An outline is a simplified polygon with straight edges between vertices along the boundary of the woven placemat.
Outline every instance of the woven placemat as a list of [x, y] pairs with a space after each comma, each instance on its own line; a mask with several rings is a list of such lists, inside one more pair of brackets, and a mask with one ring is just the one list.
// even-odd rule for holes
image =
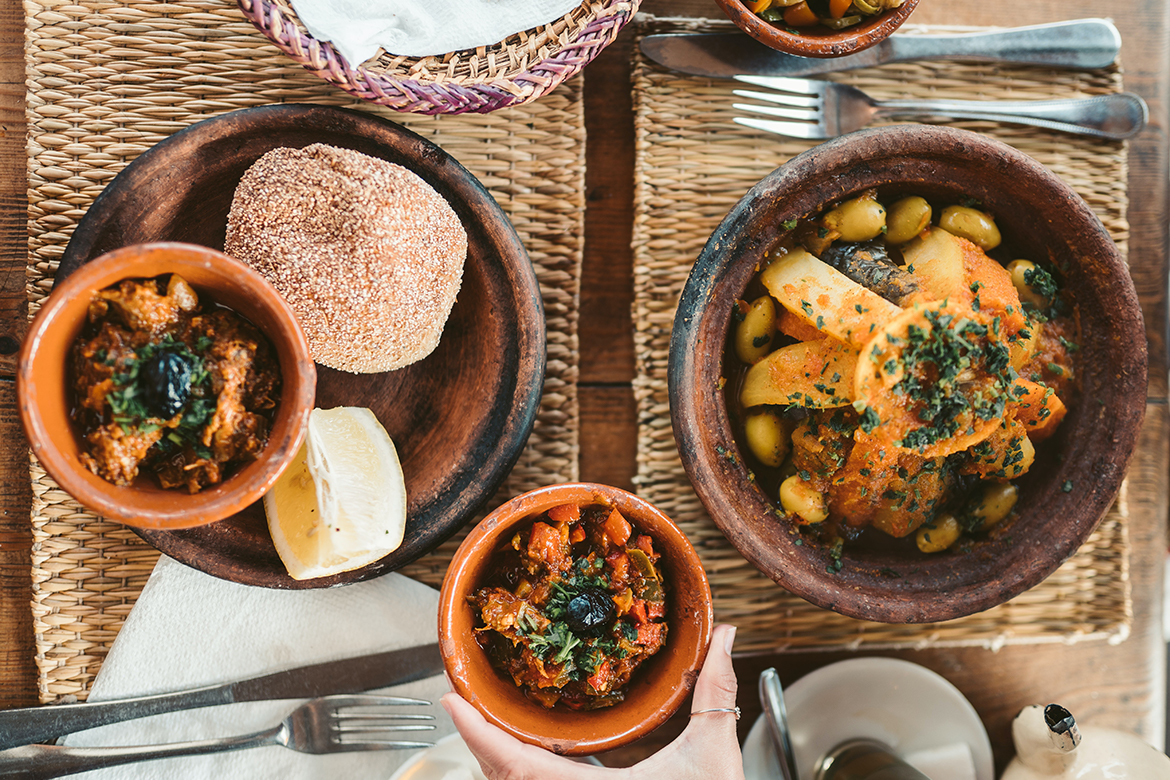
[[[637, 55], [634, 63], [636, 140], [634, 253], [638, 426], [638, 490], [682, 526], [700, 551], [712, 585], [717, 619], [738, 624], [736, 651], [978, 645], [1125, 639], [1132, 619], [1128, 565], [1125, 490], [1105, 520], [1080, 551], [1045, 582], [1009, 602], [984, 613], [940, 624], [905, 626], [857, 621], [820, 609], [787, 592], [762, 575], [735, 550], [705, 513], [684, 472], [671, 430], [667, 378], [670, 331], [677, 300], [692, 265], [715, 227], [752, 185], [783, 162], [815, 144], [762, 133], [732, 124], [735, 83], [669, 73]], [[1120, 69], [1084, 72], [939, 62], [876, 67], [832, 77], [883, 99], [919, 97], [986, 99], [1032, 99], [1098, 95], [1121, 90]], [[948, 123], [993, 136], [1033, 156], [1067, 181], [1097, 212], [1124, 254], [1127, 238], [1126, 147], [1123, 143], [1095, 141], [1037, 129], [980, 122]], [[637, 17], [636, 34], [693, 30], [727, 30], [730, 25]]]
[[[548, 364], [541, 409], [527, 447], [496, 500], [577, 477], [577, 315], [583, 228], [584, 132], [580, 78], [573, 79], [537, 102], [484, 115], [433, 117], [400, 115], [352, 98], [294, 64], [254, 29], [234, 5], [210, 0], [83, 2], [26, 2], [29, 187], [29, 249], [28, 288], [31, 314], [49, 291], [58, 261], [78, 220], [107, 183], [135, 157], [169, 135], [197, 121], [238, 108], [284, 102], [311, 102], [369, 111], [401, 123], [445, 148], [484, 183], [512, 220], [534, 264], [543, 295], [548, 335]], [[33, 465], [33, 608], [40, 695], [44, 703], [73, 695], [83, 700], [102, 661], [159, 555], [126, 528], [88, 513], [61, 490], [34, 461]], [[406, 572], [436, 585], [453, 548], [449, 544], [409, 567]]]

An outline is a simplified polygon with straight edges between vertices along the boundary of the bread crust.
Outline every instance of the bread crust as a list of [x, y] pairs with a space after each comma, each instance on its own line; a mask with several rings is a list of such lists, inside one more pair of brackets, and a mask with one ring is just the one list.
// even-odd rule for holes
[[248, 169], [235, 192], [228, 223], [224, 252], [250, 265], [270, 281], [289, 303], [306, 334], [312, 356], [320, 364], [351, 373], [378, 373], [397, 369], [424, 358], [436, 348], [460, 287], [467, 250], [467, 234], [451, 206], [417, 174], [398, 165], [351, 150], [315, 143], [302, 149], [278, 148], [267, 153]]

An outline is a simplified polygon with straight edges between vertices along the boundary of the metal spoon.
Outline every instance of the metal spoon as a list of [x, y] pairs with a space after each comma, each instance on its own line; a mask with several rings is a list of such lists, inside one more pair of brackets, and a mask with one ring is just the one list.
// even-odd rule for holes
[[778, 674], [774, 668], [768, 668], [761, 673], [759, 679], [759, 697], [768, 723], [773, 745], [778, 756], [784, 780], [800, 780], [790, 739], [782, 687]]

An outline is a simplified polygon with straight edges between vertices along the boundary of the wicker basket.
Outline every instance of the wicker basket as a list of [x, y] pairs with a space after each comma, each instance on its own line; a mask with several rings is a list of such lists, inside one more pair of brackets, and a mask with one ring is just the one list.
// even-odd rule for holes
[[610, 43], [635, 13], [641, 0], [587, 0], [563, 17], [547, 25], [515, 34], [493, 46], [419, 58], [381, 54], [377, 58], [355, 68], [328, 43], [313, 39], [286, 0], [236, 0], [244, 15], [283, 51], [308, 70], [357, 97], [400, 111], [429, 114], [484, 113], [534, 100], [547, 93], [580, 70]]

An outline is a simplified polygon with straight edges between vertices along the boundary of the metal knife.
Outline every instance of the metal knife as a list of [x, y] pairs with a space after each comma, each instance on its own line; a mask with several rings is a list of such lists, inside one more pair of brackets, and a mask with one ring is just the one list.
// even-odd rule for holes
[[0, 711], [0, 750], [49, 740], [65, 734], [142, 717], [182, 710], [240, 702], [286, 699], [312, 698], [332, 694], [360, 692], [410, 682], [439, 674], [444, 670], [437, 643], [295, 668], [241, 681], [177, 692], [110, 701], [50, 705]]
[[991, 61], [1062, 68], [1092, 69], [1110, 66], [1120, 50], [1121, 37], [1113, 23], [1103, 19], [1083, 19], [985, 32], [929, 35], [895, 34], [867, 50], [842, 57], [821, 59], [800, 57], [771, 49], [743, 33], [695, 34], [658, 34], [645, 37], [640, 44], [644, 55], [665, 67], [688, 74], [716, 78], [729, 78], [735, 75], [805, 76], [864, 68], [895, 62], [947, 59]]

